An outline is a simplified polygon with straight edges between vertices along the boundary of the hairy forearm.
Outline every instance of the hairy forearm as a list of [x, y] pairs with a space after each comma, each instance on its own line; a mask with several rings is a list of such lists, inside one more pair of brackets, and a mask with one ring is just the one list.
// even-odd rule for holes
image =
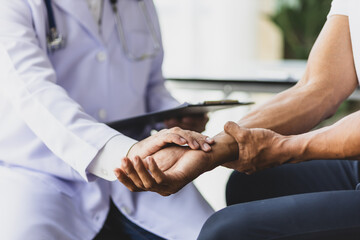
[[332, 98], [333, 94], [333, 90], [328, 88], [326, 89], [308, 84], [302, 85], [298, 85], [276, 96], [266, 103], [250, 113], [238, 122], [240, 126], [248, 128], [263, 128], [270, 129], [278, 133], [286, 135], [297, 134], [303, 133], [309, 131], [321, 121], [331, 116], [336, 110], [340, 102], [337, 102]]
[[[296, 87], [278, 95], [265, 105], [252, 112], [239, 121], [239, 125], [248, 128], [263, 128], [270, 129], [284, 135], [289, 135], [301, 133], [308, 131], [320, 121], [332, 113], [330, 107], [328, 111], [324, 110], [324, 105], [331, 104], [326, 99], [325, 94], [317, 94], [304, 87], [300, 87], [296, 86]], [[223, 132], [221, 132], [214, 137], [215, 144], [212, 148], [211, 155], [213, 164], [215, 167], [231, 161], [237, 160], [239, 151], [238, 144], [235, 139]], [[312, 93], [315, 97], [309, 97]], [[314, 111], [319, 108], [321, 110]]]
[[[252, 112], [239, 121], [239, 125], [248, 128], [263, 128], [270, 129], [284, 135], [290, 135], [302, 133], [309, 131], [314, 126], [322, 120], [331, 115], [337, 107], [333, 107], [335, 103], [329, 101], [328, 96], [332, 96], [331, 92], [325, 93], [313, 87], [301, 86], [296, 86], [291, 89], [275, 96], [272, 100]], [[234, 138], [222, 132], [214, 137], [216, 142], [211, 153], [213, 157], [213, 161], [220, 165], [226, 162], [238, 159], [238, 145]]]
[[360, 112], [356, 112], [348, 116], [331, 126], [307, 133], [293, 136], [289, 136], [288, 142], [284, 151], [292, 152], [289, 162], [297, 162], [318, 159], [360, 159]]
[[270, 101], [249, 114], [239, 121], [239, 125], [249, 128], [263, 128], [270, 129], [278, 133], [285, 135], [298, 134], [307, 132], [320, 122], [334, 114], [339, 105], [353, 92], [357, 85], [357, 79], [354, 65], [348, 18], [344, 16], [333, 16], [328, 20], [311, 51], [308, 62], [305, 74], [298, 84], [292, 88], [276, 96]]
[[[357, 79], [354, 65], [350, 35], [348, 23], [348, 18], [343, 16], [334, 16], [329, 19], [323, 29], [310, 54], [306, 71], [304, 76], [298, 84], [288, 90], [277, 95], [270, 101], [251, 112], [242, 119], [238, 121], [239, 125], [246, 128], [265, 128], [286, 136], [306, 133], [323, 120], [333, 115], [339, 106], [354, 90], [357, 86]], [[230, 156], [229, 162], [236, 156], [229, 151], [238, 151], [237, 147], [220, 147], [225, 145], [234, 146], [235, 140], [225, 135], [223, 132], [215, 137], [218, 148], [214, 148], [212, 153], [221, 165], [225, 158], [221, 158], [221, 153]], [[294, 153], [301, 155], [301, 149], [293, 149]], [[283, 153], [282, 157], [297, 157], [296, 155], [292, 156]]]

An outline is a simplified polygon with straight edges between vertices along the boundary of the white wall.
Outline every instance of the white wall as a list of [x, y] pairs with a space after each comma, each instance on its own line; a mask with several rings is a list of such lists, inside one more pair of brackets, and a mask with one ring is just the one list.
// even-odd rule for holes
[[226, 71], [235, 67], [241, 66], [244, 61], [255, 60], [258, 55], [258, 29], [260, 1], [254, 0], [155, 0], [159, 15], [163, 34], [165, 52], [164, 72], [166, 76], [182, 76], [183, 73], [200, 72], [205, 72], [210, 75], [212, 71]]

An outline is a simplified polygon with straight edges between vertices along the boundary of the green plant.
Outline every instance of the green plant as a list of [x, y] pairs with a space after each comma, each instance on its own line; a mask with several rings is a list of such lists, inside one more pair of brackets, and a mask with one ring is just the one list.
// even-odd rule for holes
[[284, 41], [284, 58], [289, 59], [307, 59], [310, 51], [314, 43], [324, 24], [331, 5], [332, 0], [277, 0], [277, 8], [274, 14], [269, 17], [272, 22], [279, 27], [283, 35]]

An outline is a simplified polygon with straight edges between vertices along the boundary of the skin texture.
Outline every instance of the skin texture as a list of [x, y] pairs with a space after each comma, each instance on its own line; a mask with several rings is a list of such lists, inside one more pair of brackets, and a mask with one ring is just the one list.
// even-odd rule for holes
[[160, 150], [164, 147], [169, 144], [183, 145], [187, 144], [190, 149], [200, 149], [206, 152], [212, 150], [210, 145], [214, 143], [214, 140], [210, 138], [199, 133], [187, 130], [184, 130], [178, 127], [174, 127], [174, 128], [162, 130], [156, 134], [145, 139], [135, 144], [129, 151], [127, 157], [133, 160], [135, 156], [140, 156], [142, 159], [153, 154]]
[[164, 148], [153, 155], [142, 160], [138, 155], [133, 159], [125, 158], [123, 159], [121, 168], [116, 169], [114, 172], [118, 179], [130, 190], [134, 192], [143, 191], [151, 191], [156, 192], [164, 196], [167, 196], [178, 191], [187, 184], [204, 172], [209, 171], [219, 165], [218, 159], [229, 159], [233, 160], [237, 159], [237, 144], [230, 145], [216, 140], [220, 137], [232, 138], [224, 134], [214, 137], [215, 142], [212, 146], [211, 153], [198, 150], [192, 150], [187, 147], [173, 146]]
[[[149, 165], [149, 160], [139, 161], [135, 164], [142, 165], [151, 172], [137, 172], [139, 179], [144, 178], [146, 174], [154, 180], [153, 184], [143, 188], [140, 182], [136, 184], [127, 171], [132, 171], [128, 166], [115, 170], [119, 180], [131, 189], [136, 191], [145, 190], [157, 192], [166, 195], [176, 192], [203, 172], [208, 171], [220, 165], [250, 174], [259, 170], [280, 165], [286, 163], [295, 163], [315, 159], [339, 159], [350, 158], [357, 159], [360, 154], [360, 132], [356, 130], [360, 128], [360, 112], [350, 115], [332, 126], [309, 132], [318, 123], [334, 114], [341, 103], [354, 91], [358, 84], [354, 64], [348, 17], [336, 15], [329, 18], [312, 49], [304, 77], [293, 87], [277, 95], [267, 103], [251, 112], [237, 123], [229, 122], [224, 127], [224, 131], [214, 137], [215, 143], [212, 147], [212, 151], [207, 153], [194, 150], [177, 155], [178, 148], [171, 149], [174, 154], [160, 155], [161, 151], [171, 151], [163, 148], [153, 158], [159, 167]], [[129, 166], [134, 162], [128, 160]]]

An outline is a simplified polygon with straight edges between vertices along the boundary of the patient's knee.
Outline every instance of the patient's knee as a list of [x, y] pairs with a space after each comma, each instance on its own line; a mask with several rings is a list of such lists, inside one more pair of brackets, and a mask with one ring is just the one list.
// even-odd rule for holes
[[241, 214], [236, 214], [230, 206], [212, 215], [206, 222], [203, 227], [199, 236], [198, 240], [226, 240], [231, 239], [252, 240], [259, 239], [258, 236], [254, 235], [256, 226], [253, 221], [248, 221], [249, 218], [247, 216], [246, 211]]

